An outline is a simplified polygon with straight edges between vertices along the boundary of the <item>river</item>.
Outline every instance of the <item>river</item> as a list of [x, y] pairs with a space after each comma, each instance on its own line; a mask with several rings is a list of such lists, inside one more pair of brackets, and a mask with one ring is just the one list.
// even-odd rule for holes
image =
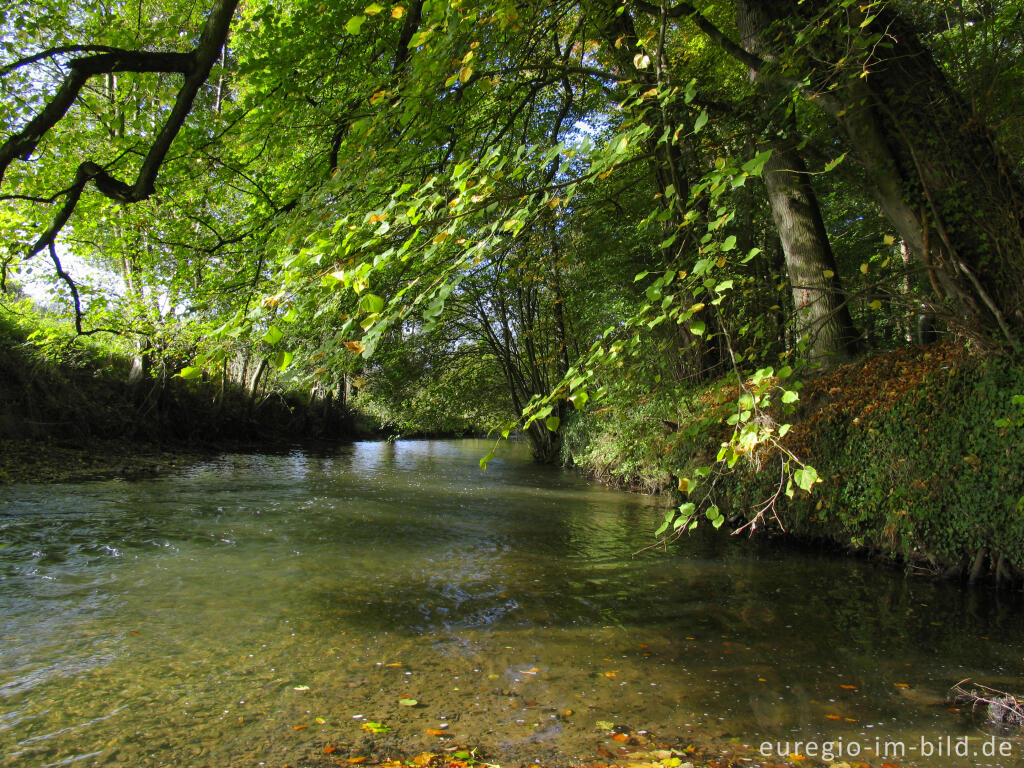
[[[0, 487], [0, 766], [261, 766], [349, 764], [460, 747], [498, 764], [644, 761], [663, 746], [731, 751], [744, 765], [811, 764], [831, 745], [833, 760], [907, 766], [1024, 766], [1022, 742], [993, 738], [943, 703], [946, 689], [965, 677], [1002, 688], [1024, 689], [1024, 619], [1017, 603], [848, 558], [702, 531], [670, 550], [644, 551], [663, 513], [661, 500], [606, 489], [570, 473], [531, 465], [519, 445], [506, 446], [482, 473], [476, 463], [491, 445], [476, 441], [402, 441], [347, 444], [328, 454], [227, 455], [176, 474], [143, 480]], [[807, 761], [773, 754], [797, 750]]]

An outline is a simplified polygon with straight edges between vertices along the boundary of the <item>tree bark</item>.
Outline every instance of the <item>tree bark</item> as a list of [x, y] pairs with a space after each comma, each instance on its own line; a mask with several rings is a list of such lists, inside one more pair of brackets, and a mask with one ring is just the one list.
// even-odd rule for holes
[[[778, 134], [762, 145], [762, 149], [771, 149], [772, 154], [764, 167], [764, 178], [773, 218], [781, 241], [794, 304], [797, 338], [807, 338], [807, 357], [816, 361], [846, 359], [855, 352], [859, 335], [853, 323], [840, 282], [837, 265], [804, 161], [796, 147], [795, 120], [783, 118], [786, 125], [782, 131], [769, 126], [769, 130]], [[743, 47], [760, 58], [769, 61], [776, 57], [764, 38], [771, 23], [760, 4], [748, 0], [737, 0], [737, 23]], [[749, 69], [749, 77], [755, 83], [759, 83], [771, 102], [785, 94], [760, 77], [756, 70]]]
[[[810, 37], [808, 61], [815, 62], [812, 77], [823, 95], [820, 103], [838, 122], [867, 171], [883, 211], [912, 250], [921, 258], [955, 321], [974, 334], [1015, 344], [1024, 325], [1024, 185], [995, 141], [994, 136], [944, 74], [907, 19], [892, 2], [875, 3], [865, 12], [855, 6], [847, 9], [851, 16], [836, 14], [829, 0], [770, 0], [761, 5], [781, 24], [817, 25], [821, 31]], [[846, 59], [851, 50], [867, 52]]]

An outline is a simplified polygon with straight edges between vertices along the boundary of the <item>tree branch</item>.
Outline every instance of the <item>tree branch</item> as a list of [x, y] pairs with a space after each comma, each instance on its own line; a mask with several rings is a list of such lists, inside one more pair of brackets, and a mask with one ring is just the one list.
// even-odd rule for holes
[[0, 69], [0, 76], [4, 76], [17, 69], [48, 58], [69, 53], [100, 52], [106, 53], [127, 52], [111, 46], [95, 45], [71, 45], [46, 49], [35, 54], [19, 59]]
[[[689, 18], [706, 35], [730, 55], [751, 69], [759, 70], [765, 67], [766, 63], [757, 56], [747, 51], [740, 45], [730, 38], [712, 22], [688, 2], [677, 2], [673, 7], [664, 9], [664, 15], [670, 18]], [[643, 0], [635, 0], [634, 4], [638, 9], [649, 15], [662, 16], [663, 9], [657, 5]]]
[[49, 227], [30, 249], [29, 257], [54, 243], [56, 237], [70, 218], [86, 185], [91, 181], [105, 197], [126, 204], [142, 201], [153, 194], [157, 175], [169, 149], [191, 110], [196, 95], [206, 80], [226, 40], [231, 19], [239, 0], [215, 0], [197, 47], [188, 54], [116, 50], [74, 60], [70, 64], [71, 71], [51, 100], [21, 132], [10, 137], [0, 148], [0, 184], [7, 169], [16, 156], [27, 159], [45, 135], [65, 116], [88, 79], [94, 75], [118, 72], [159, 72], [184, 74], [185, 81], [178, 93], [171, 111], [147, 152], [133, 184], [128, 184], [115, 178], [92, 160], [81, 163], [61, 209]]

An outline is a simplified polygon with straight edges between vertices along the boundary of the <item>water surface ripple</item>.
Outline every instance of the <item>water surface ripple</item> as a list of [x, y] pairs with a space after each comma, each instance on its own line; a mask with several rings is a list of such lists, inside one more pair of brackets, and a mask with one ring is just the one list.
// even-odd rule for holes
[[[1024, 623], [1016, 606], [852, 560], [702, 534], [671, 551], [631, 555], [648, 544], [663, 511], [658, 500], [608, 490], [566, 472], [532, 466], [515, 446], [481, 472], [476, 463], [490, 446], [476, 441], [406, 441], [347, 445], [330, 454], [228, 455], [177, 475], [145, 480], [0, 488], [0, 766], [299, 766], [319, 755], [380, 757], [459, 744], [478, 745], [497, 762], [566, 762], [617, 749], [605, 725], [650, 731], [662, 742], [846, 741], [871, 747], [879, 737], [908, 747], [898, 765], [1022, 765], [1020, 744], [1013, 741], [1013, 757], [922, 758], [918, 744], [967, 736], [975, 746], [988, 737], [941, 702], [947, 687], [968, 676], [997, 687], [1021, 690]], [[391, 730], [375, 736], [360, 727], [367, 721], [383, 722]], [[448, 743], [427, 730], [455, 734]]]

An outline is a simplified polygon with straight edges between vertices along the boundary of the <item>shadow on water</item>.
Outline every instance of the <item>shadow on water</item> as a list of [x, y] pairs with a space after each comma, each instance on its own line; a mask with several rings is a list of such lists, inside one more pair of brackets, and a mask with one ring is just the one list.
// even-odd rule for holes
[[[662, 513], [659, 500], [606, 490], [569, 473], [533, 466], [516, 445], [481, 472], [476, 463], [491, 445], [476, 441], [410, 441], [345, 445], [335, 452], [223, 457], [177, 476], [146, 480], [0, 489], [0, 765], [206, 765], [295, 764], [329, 744], [354, 755], [436, 748], [440, 726], [506, 760], [561, 760], [593, 756], [607, 736], [606, 722], [651, 730], [669, 741], [716, 737], [754, 744], [765, 738], [868, 740], [879, 734], [906, 740], [982, 734], [941, 702], [946, 688], [967, 676], [1003, 688], [1019, 688], [1024, 631], [1019, 604], [911, 578], [867, 563], [702, 532], [677, 549], [632, 555], [648, 543]], [[900, 765], [1011, 765], [1007, 762], [914, 760], [911, 754]], [[374, 738], [358, 727], [368, 718], [387, 723], [392, 730]], [[400, 707], [401, 698], [416, 698], [420, 706]]]

